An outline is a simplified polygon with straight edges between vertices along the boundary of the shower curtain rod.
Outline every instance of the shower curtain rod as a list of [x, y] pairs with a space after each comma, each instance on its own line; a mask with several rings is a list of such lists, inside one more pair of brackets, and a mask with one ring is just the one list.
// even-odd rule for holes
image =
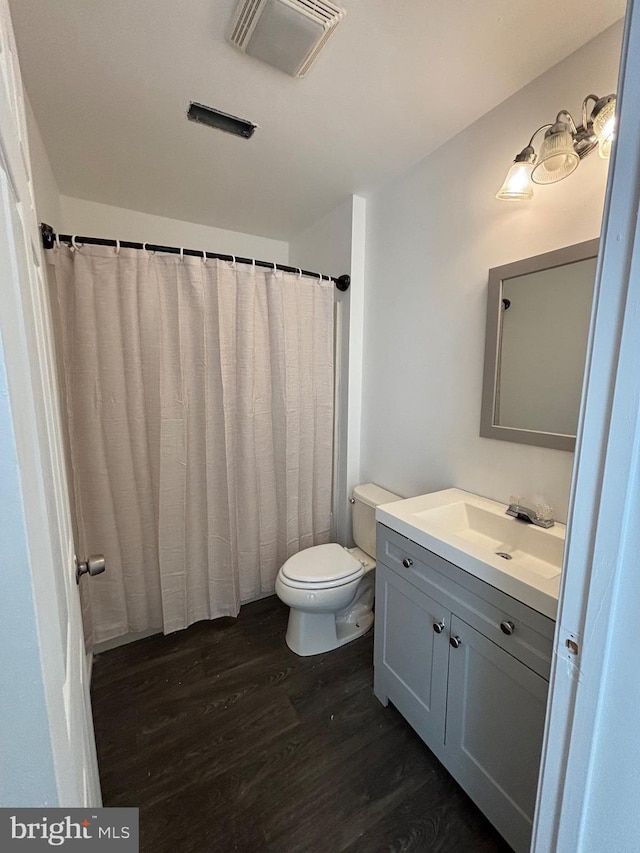
[[[40, 228], [42, 244], [45, 249], [52, 249], [56, 244], [56, 236], [59, 241], [72, 245], [73, 241], [83, 244], [109, 246], [140, 250], [145, 249], [151, 252], [158, 252], [178, 254], [182, 253], [189, 256], [213, 258], [247, 264], [254, 264], [259, 267], [297, 273], [306, 276], [320, 279], [324, 277], [322, 274], [286, 265], [225, 254], [199, 250], [184, 249], [147, 243], [141, 243], [111, 239], [59, 234], [57, 235], [51, 226], [41, 222]], [[347, 273], [338, 277], [329, 276], [339, 291], [346, 291], [350, 285], [350, 277]]]

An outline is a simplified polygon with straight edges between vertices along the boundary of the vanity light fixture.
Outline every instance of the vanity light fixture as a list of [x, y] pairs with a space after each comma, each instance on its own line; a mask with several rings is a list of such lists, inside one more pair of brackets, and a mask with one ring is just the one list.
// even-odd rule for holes
[[[604, 97], [588, 94], [582, 103], [582, 123], [577, 126], [568, 110], [560, 110], [553, 124], [546, 124], [537, 129], [526, 146], [515, 158], [502, 186], [496, 195], [496, 199], [511, 201], [530, 200], [533, 196], [533, 183], [540, 184], [554, 183], [568, 177], [577, 167], [580, 161], [596, 148], [603, 159], [609, 159], [615, 132], [615, 115], [616, 95], [612, 94]], [[534, 139], [542, 130], [546, 131], [538, 152], [533, 146]], [[595, 102], [589, 114], [588, 107], [590, 101]]]

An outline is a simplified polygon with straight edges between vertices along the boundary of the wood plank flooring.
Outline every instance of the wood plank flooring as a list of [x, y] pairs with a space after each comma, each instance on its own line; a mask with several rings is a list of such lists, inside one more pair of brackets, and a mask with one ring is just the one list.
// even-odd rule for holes
[[141, 853], [366, 853], [420, 851], [439, 853], [507, 853], [510, 849], [393, 707], [383, 708], [372, 693], [373, 632], [337, 651], [304, 659], [293, 654], [283, 642], [289, 610], [274, 596], [244, 607], [238, 619], [227, 618], [200, 623], [174, 635], [153, 637], [98, 655], [93, 665], [92, 700], [104, 804], [140, 807]]

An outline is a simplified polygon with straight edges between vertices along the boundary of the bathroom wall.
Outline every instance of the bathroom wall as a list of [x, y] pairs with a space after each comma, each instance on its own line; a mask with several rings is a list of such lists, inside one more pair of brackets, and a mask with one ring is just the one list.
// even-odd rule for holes
[[66, 233], [152, 243], [218, 252], [280, 263], [288, 264], [289, 250], [287, 242], [257, 236], [149, 214], [62, 195], [61, 199], [62, 219], [61, 233]]
[[37, 218], [39, 222], [45, 222], [58, 229], [62, 220], [60, 202], [60, 193], [28, 96], [25, 90], [25, 107], [34, 193], [35, 197]]
[[502, 203], [494, 198], [512, 158], [526, 145], [532, 132], [565, 107], [578, 116], [584, 95], [594, 92], [602, 96], [616, 90], [622, 28], [620, 22], [524, 88], [397, 179], [368, 198], [361, 470], [363, 478], [408, 496], [454, 485], [504, 502], [514, 493], [552, 504], [557, 518], [566, 519], [573, 454], [482, 438], [479, 433], [488, 268], [599, 236], [608, 164], [594, 154], [582, 162], [576, 172], [562, 183], [536, 188], [532, 202]]
[[333, 531], [335, 540], [343, 544], [351, 544], [351, 514], [349, 500], [354, 485], [360, 482], [360, 456], [364, 289], [366, 206], [364, 198], [353, 196], [316, 223], [290, 241], [290, 261], [292, 265], [337, 276], [345, 273], [351, 275], [351, 286], [347, 292], [336, 291], [336, 397], [338, 402], [334, 444], [334, 515]]

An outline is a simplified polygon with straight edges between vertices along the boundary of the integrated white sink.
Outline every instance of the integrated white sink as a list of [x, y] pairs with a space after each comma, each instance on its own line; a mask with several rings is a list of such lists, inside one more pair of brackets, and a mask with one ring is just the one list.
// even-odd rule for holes
[[457, 489], [448, 489], [384, 505], [377, 509], [377, 520], [474, 575], [550, 617], [555, 618], [565, 539], [566, 526], [557, 523], [547, 530], [505, 515], [506, 505]]
[[[525, 570], [547, 578], [554, 578], [561, 573], [564, 539], [551, 535], [545, 530], [522, 522], [505, 515], [500, 515], [466, 499], [454, 503], [415, 513], [416, 522], [443, 529], [444, 534], [452, 534], [486, 550], [489, 555], [496, 555], [504, 559], [517, 560]], [[500, 511], [504, 513], [504, 508], [499, 504]]]

